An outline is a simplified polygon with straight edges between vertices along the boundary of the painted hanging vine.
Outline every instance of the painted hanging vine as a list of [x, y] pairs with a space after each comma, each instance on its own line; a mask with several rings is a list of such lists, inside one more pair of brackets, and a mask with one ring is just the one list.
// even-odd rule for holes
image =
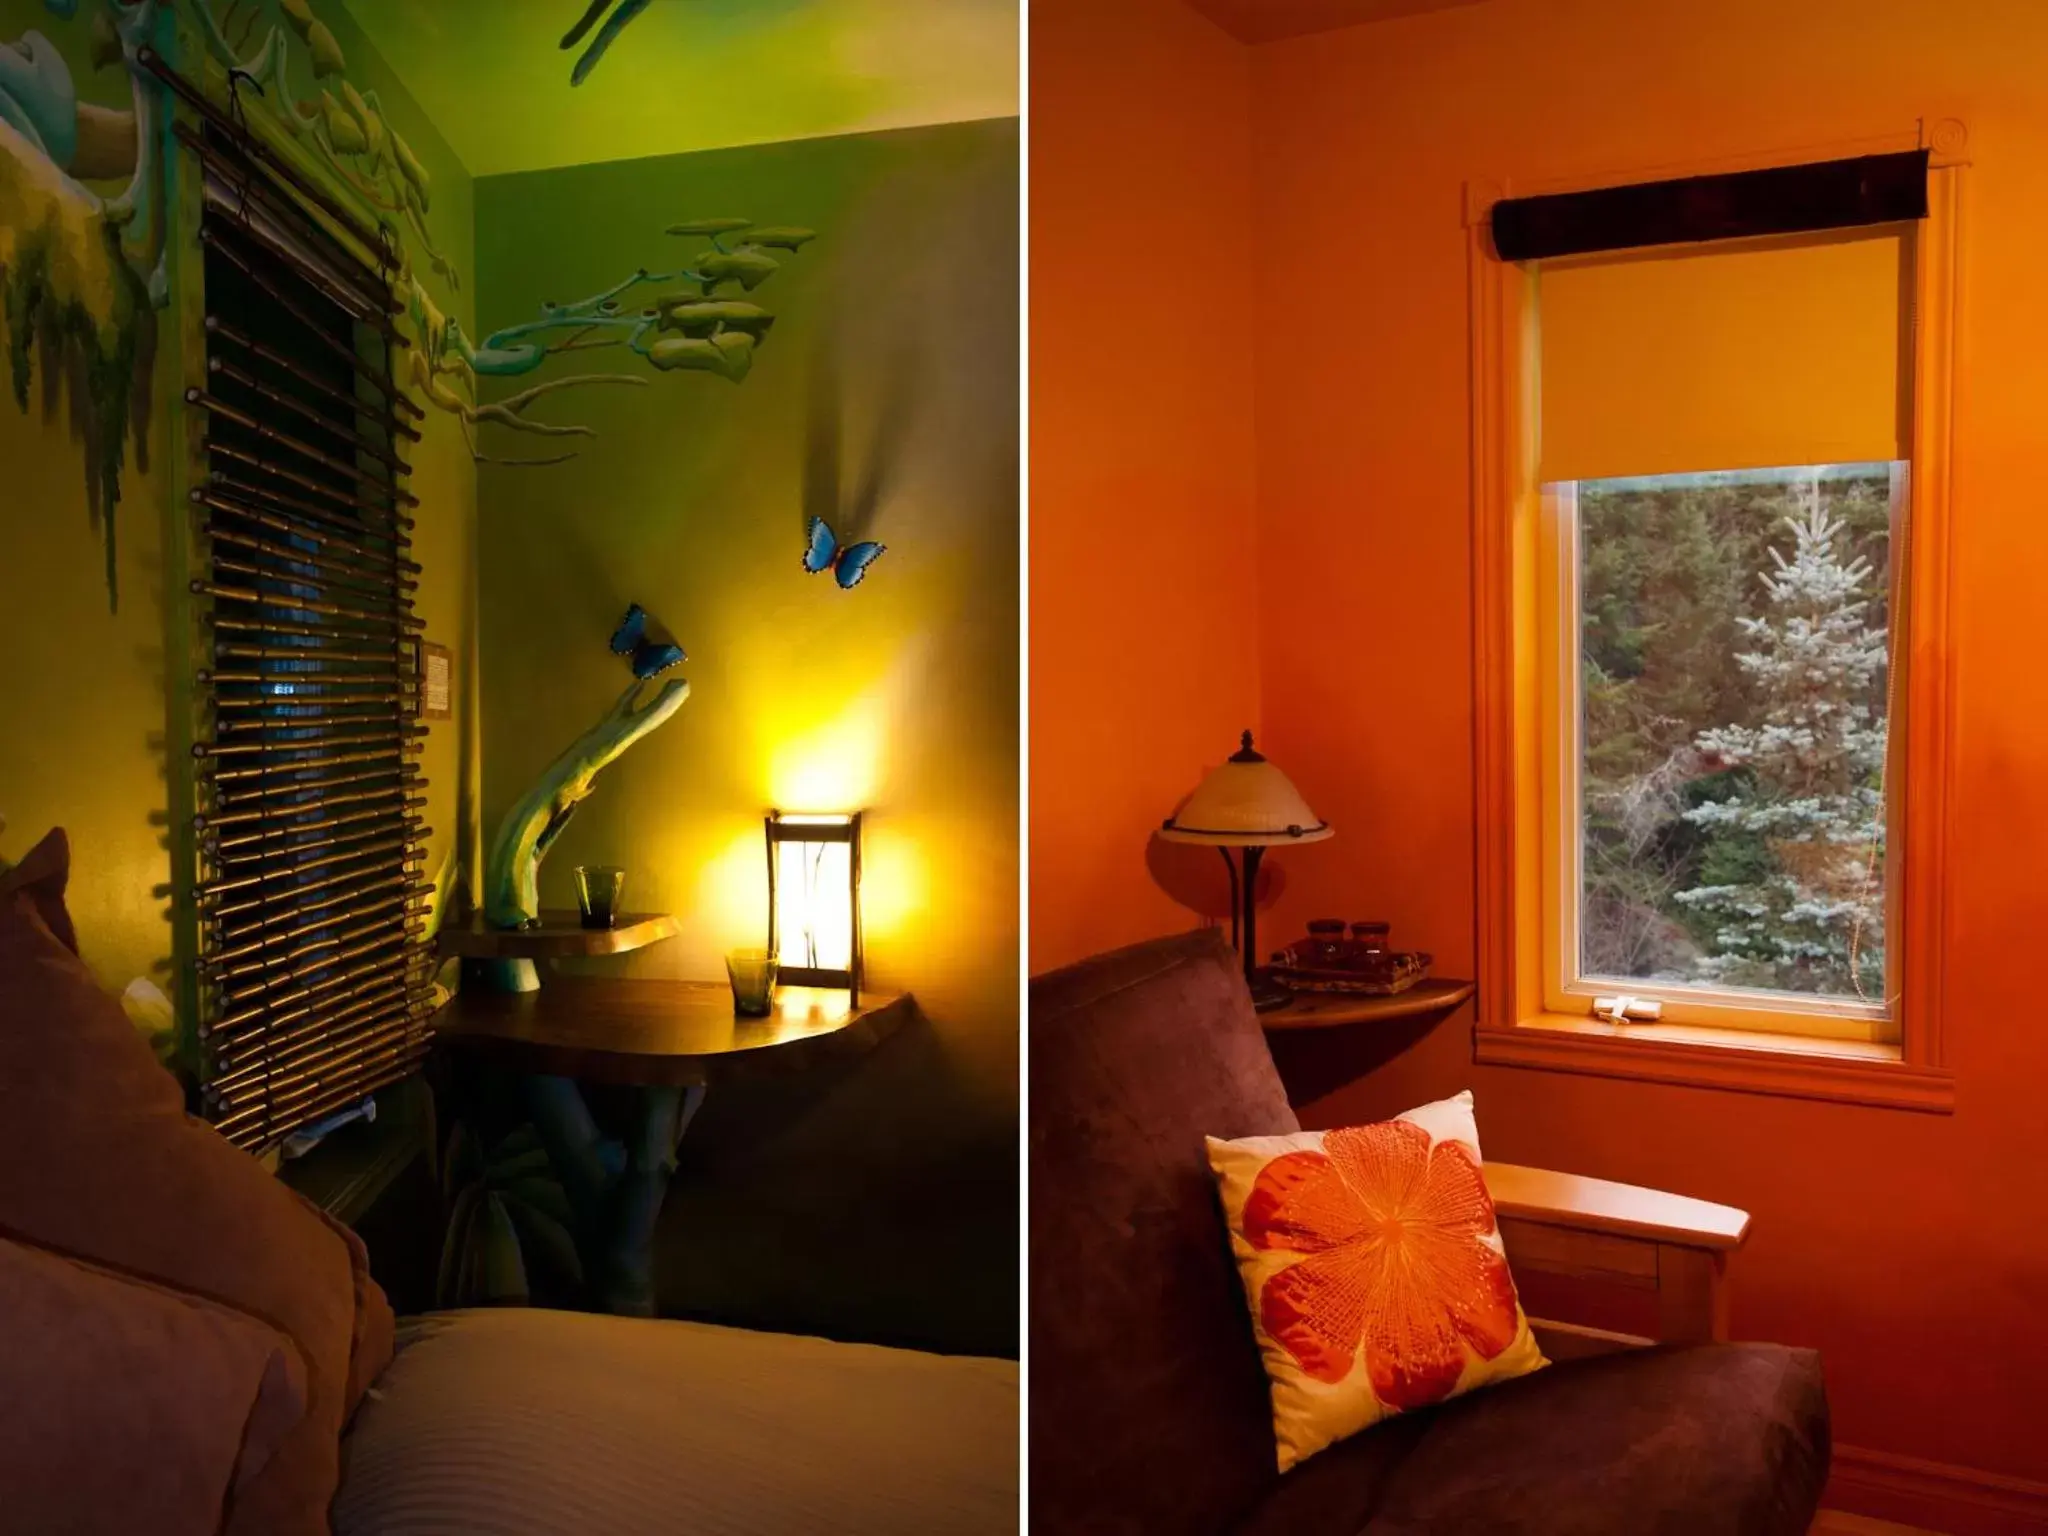
[[[88, 507], [103, 546], [109, 608], [118, 607], [116, 515], [131, 445], [138, 462], [146, 450], [146, 408], [136, 401], [153, 370], [155, 310], [165, 303], [167, 113], [158, 91], [134, 62], [142, 46], [161, 46], [171, 20], [161, 0], [103, 1], [92, 17], [90, 61], [95, 71], [125, 65], [131, 77], [131, 105], [121, 109], [81, 102], [71, 66], [47, 36], [35, 30], [0, 44], [0, 279], [9, 379], [15, 403], [25, 413], [40, 361], [45, 414], [53, 418], [64, 395], [84, 459]], [[47, 10], [59, 20], [74, 20], [79, 0], [45, 0]], [[125, 183], [109, 196], [86, 185]]]

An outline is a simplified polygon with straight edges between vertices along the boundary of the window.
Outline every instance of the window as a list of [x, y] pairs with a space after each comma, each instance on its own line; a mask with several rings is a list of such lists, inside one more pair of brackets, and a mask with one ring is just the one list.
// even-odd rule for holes
[[227, 1139], [259, 1153], [417, 1070], [430, 1045], [422, 808], [415, 652], [421, 623], [410, 611], [421, 568], [409, 556], [410, 505], [398, 440], [417, 437], [389, 372], [387, 280], [346, 247], [238, 131], [214, 128], [196, 142], [203, 175], [206, 388], [186, 397], [205, 412], [206, 477], [192, 498], [204, 549], [191, 590], [203, 598], [197, 838], [203, 1109]]
[[1561, 602], [1545, 624], [1559, 664], [1546, 702], [1558, 835], [1546, 851], [1560, 876], [1545, 915], [1552, 948], [1547, 1006], [1568, 1013], [1603, 995], [1655, 998], [1669, 1019], [1867, 1039], [1895, 1038], [1885, 850], [1895, 803], [1889, 792], [1891, 554], [1904, 505], [1905, 465], [1895, 461], [1563, 482], [1544, 487], [1546, 541]]
[[[1475, 184], [1468, 199], [1475, 517], [1478, 1061], [1939, 1110], [1953, 1107], [1940, 1010], [1949, 783], [1948, 470], [1962, 128], [1939, 123], [1928, 128], [1927, 216], [1904, 222], [1508, 261], [1491, 244], [1492, 190]], [[1597, 998], [1650, 1004], [1618, 1019]], [[1683, 167], [1682, 178], [1748, 167]]]

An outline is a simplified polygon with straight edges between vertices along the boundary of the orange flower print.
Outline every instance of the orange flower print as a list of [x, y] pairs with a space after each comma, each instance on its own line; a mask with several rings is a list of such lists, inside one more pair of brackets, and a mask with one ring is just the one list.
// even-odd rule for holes
[[1517, 1296], [1505, 1260], [1481, 1240], [1497, 1230], [1493, 1207], [1475, 1157], [1455, 1140], [1435, 1143], [1420, 1125], [1398, 1120], [1327, 1133], [1321, 1151], [1297, 1151], [1277, 1157], [1260, 1171], [1244, 1206], [1243, 1233], [1253, 1248], [1306, 1255], [1265, 1282], [1258, 1303], [1261, 1324], [1313, 1380], [1335, 1385], [1350, 1375], [1362, 1344], [1374, 1395], [1392, 1409], [1408, 1409], [1440, 1401], [1454, 1390], [1465, 1365], [1464, 1344], [1491, 1361], [1512, 1343], [1518, 1328]]

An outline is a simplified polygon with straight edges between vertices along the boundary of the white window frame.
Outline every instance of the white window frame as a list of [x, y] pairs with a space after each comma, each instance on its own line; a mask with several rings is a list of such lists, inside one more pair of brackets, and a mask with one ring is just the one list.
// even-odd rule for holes
[[[1896, 628], [1888, 638], [1887, 686], [1899, 714], [1888, 721], [1886, 788], [1885, 986], [1883, 999], [1871, 1000], [1584, 974], [1580, 971], [1583, 881], [1582, 768], [1584, 760], [1580, 534], [1576, 482], [1557, 482], [1540, 487], [1538, 707], [1543, 767], [1543, 1005], [1548, 1012], [1591, 1016], [1596, 997], [1622, 994], [1657, 1000], [1668, 1023], [1846, 1040], [1892, 1042], [1899, 1038], [1902, 959], [1897, 943], [1896, 882], [1905, 798], [1904, 765], [1896, 745], [1905, 737], [1903, 659]], [[1910, 566], [1909, 471], [1894, 477], [1889, 577], [1892, 614], [1903, 614]]]

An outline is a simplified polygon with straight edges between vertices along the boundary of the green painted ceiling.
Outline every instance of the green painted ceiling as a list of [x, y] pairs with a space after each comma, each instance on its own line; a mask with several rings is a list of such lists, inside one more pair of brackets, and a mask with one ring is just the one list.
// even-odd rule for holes
[[646, 5], [621, 31], [581, 85], [571, 85], [572, 69], [604, 28], [601, 20], [569, 51], [560, 43], [589, 7], [589, 0], [344, 0], [346, 7], [475, 176], [1018, 113], [1018, 0], [617, 0], [620, 6]]

